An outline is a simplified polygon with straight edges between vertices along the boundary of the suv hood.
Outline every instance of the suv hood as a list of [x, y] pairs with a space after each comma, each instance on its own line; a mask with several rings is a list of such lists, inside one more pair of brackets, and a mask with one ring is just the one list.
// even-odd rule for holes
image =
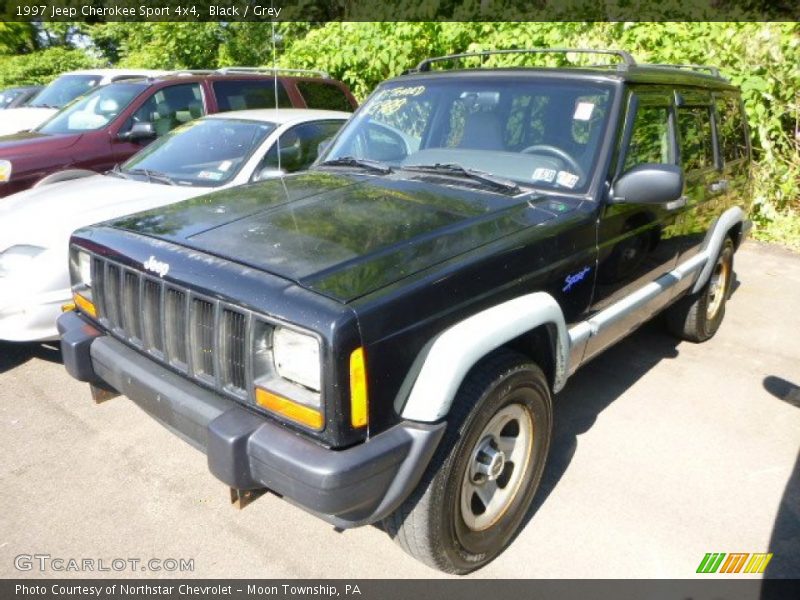
[[111, 223], [115, 227], [162, 239], [276, 274], [334, 299], [347, 302], [475, 248], [554, 217], [553, 213], [537, 206], [545, 199], [528, 194], [516, 197], [462, 187], [445, 186], [391, 176], [377, 177], [316, 171], [214, 193]]
[[24, 131], [13, 134], [0, 136], [0, 158], [44, 154], [57, 150], [68, 148], [78, 142], [83, 134], [74, 134], [54, 135], [41, 133], [33, 131]]
[[39, 107], [20, 107], [0, 111], [0, 136], [11, 134], [21, 131], [31, 129], [42, 124], [58, 111], [59, 109]]

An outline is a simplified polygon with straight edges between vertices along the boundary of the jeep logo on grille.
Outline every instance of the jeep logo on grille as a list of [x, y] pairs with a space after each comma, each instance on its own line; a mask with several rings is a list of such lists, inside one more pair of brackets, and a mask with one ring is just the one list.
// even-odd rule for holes
[[168, 263], [156, 260], [154, 256], [150, 256], [147, 261], [143, 263], [143, 267], [147, 270], [153, 272], [157, 274], [161, 277], [163, 277], [168, 273], [170, 266]]

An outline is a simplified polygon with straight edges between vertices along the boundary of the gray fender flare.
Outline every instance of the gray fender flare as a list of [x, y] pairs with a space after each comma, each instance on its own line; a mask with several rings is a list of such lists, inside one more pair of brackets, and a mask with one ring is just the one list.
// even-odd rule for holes
[[88, 177], [99, 174], [97, 172], [84, 169], [69, 169], [67, 170], [59, 171], [46, 176], [35, 183], [32, 187], [35, 188], [56, 183]]
[[423, 362], [399, 414], [405, 419], [426, 422], [436, 422], [447, 415], [460, 385], [468, 372], [479, 360], [494, 350], [517, 337], [542, 325], [549, 325], [556, 331], [555, 348], [555, 392], [562, 388], [565, 381], [569, 349], [569, 341], [564, 316], [556, 300], [549, 293], [537, 292], [512, 299], [477, 313], [443, 331], [422, 352], [420, 358]]
[[725, 237], [730, 229], [745, 220], [745, 213], [739, 206], [728, 208], [718, 219], [707, 235], [703, 249], [701, 252], [705, 258], [705, 263], [692, 289], [692, 293], [698, 292], [705, 284], [708, 280], [714, 267], [716, 258], [722, 247]]

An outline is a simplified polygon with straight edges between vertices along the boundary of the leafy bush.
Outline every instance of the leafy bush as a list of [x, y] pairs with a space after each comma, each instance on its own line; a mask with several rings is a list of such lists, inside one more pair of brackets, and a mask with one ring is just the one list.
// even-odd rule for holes
[[0, 57], [0, 88], [19, 85], [45, 84], [64, 72], [79, 69], [97, 67], [99, 62], [82, 50], [55, 47], [49, 49], [21, 55]]
[[[613, 22], [587, 23], [556, 22], [536, 23], [423, 22], [419, 23], [347, 23], [331, 22], [290, 43], [280, 58], [282, 66], [324, 69], [346, 82], [361, 100], [382, 80], [397, 75], [426, 57], [485, 49], [547, 47], [619, 48], [629, 50], [640, 62], [713, 64], [720, 67], [724, 75], [741, 88], [750, 123], [755, 160], [753, 217], [756, 223], [756, 235], [765, 239], [778, 239], [790, 245], [800, 246], [797, 234], [800, 227], [790, 225], [800, 219], [800, 64], [800, 24], [794, 23]], [[521, 56], [496, 56], [486, 60], [486, 66], [532, 64], [532, 58]], [[539, 64], [561, 64], [564, 57], [533, 58]]]

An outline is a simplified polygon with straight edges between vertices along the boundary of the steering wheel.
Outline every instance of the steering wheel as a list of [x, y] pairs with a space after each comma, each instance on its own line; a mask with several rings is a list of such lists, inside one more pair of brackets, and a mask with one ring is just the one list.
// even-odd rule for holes
[[579, 164], [572, 156], [562, 149], [552, 145], [544, 144], [537, 144], [527, 147], [520, 152], [525, 153], [543, 153], [553, 155], [567, 163], [570, 168], [582, 179], [586, 176], [582, 168]]

